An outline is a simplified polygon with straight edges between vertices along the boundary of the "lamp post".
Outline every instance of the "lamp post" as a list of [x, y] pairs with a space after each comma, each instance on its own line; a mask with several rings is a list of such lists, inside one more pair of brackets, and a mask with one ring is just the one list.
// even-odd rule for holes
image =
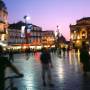
[[[27, 16], [24, 16], [25, 22], [25, 34], [26, 44], [27, 46], [29, 42], [28, 41], [28, 32], [27, 34], [28, 26], [28, 20], [31, 18]], [[27, 61], [29, 58], [29, 54], [28, 56], [29, 52], [29, 47], [25, 49], [27, 50], [25, 51], [26, 53], [27, 58], [26, 56]]]
[[30, 18], [31, 17], [25, 16], [24, 15], [25, 23], [25, 34], [26, 44], [28, 44], [28, 36], [27, 35], [28, 23], [27, 23]]
[[56, 48], [59, 48], [59, 33], [60, 35], [59, 30], [59, 26], [57, 24], [57, 31], [56, 42]]

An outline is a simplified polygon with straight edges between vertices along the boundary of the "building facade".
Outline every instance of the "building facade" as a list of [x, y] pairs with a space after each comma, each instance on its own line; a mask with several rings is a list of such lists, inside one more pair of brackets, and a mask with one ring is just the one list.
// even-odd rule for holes
[[[20, 21], [20, 22], [12, 24], [9, 25], [8, 36], [8, 45], [15, 46], [21, 46], [19, 47], [23, 46], [21, 47], [30, 46], [33, 48], [42, 45], [40, 44], [41, 42], [41, 34], [42, 28], [38, 26], [31, 24], [26, 25], [28, 26], [27, 29], [27, 34], [25, 34], [25, 29], [26, 31], [25, 24], [26, 23], [24, 23]], [[28, 42], [29, 43], [26, 42], [27, 40]], [[27, 39], [26, 37], [27, 35]]]
[[41, 40], [42, 46], [47, 47], [55, 47], [55, 36], [54, 31], [46, 30], [47, 31], [42, 31], [42, 39]]
[[[53, 45], [54, 45], [55, 36], [53, 31], [42, 31], [42, 28], [38, 26], [32, 24], [28, 24], [27, 27], [27, 34], [25, 34], [25, 29], [26, 31], [25, 24], [26, 23], [24, 23], [20, 21], [20, 22], [9, 25], [8, 36], [8, 45], [11, 46], [19, 46], [20, 48], [23, 47], [29, 46], [31, 48], [39, 49], [43, 47], [44, 46], [49, 47]], [[26, 37], [27, 35], [27, 39]]]
[[77, 48], [81, 47], [83, 41], [86, 42], [87, 45], [90, 45], [90, 17], [87, 17], [83, 18], [79, 19], [81, 20], [77, 20], [76, 25], [70, 25], [70, 42], [73, 47], [79, 47]]
[[7, 43], [7, 37], [8, 31], [7, 33], [8, 24], [8, 20], [7, 22], [8, 15], [7, 8], [5, 4], [2, 0], [0, 0], [0, 45], [3, 45]]

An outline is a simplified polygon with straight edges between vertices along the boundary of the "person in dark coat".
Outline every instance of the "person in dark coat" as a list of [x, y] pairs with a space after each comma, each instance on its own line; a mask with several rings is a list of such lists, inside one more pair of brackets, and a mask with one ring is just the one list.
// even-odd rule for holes
[[90, 57], [89, 53], [88, 48], [85, 43], [84, 41], [82, 44], [82, 48], [80, 50], [80, 61], [83, 65], [83, 69], [84, 75], [87, 75], [87, 72], [90, 71]]
[[10, 61], [14, 62], [14, 56], [13, 49], [10, 49], [9, 54], [9, 61], [12, 62]]
[[46, 86], [46, 78], [45, 77], [47, 72], [49, 83], [50, 86], [53, 86], [52, 81], [51, 75], [51, 71], [50, 68], [52, 67], [51, 56], [49, 51], [47, 50], [49, 49], [43, 48], [42, 51], [40, 58], [42, 66], [42, 73], [43, 85]]
[[21, 74], [18, 70], [8, 59], [8, 58], [3, 55], [3, 49], [1, 45], [0, 48], [0, 90], [5, 90], [5, 70], [8, 66], [9, 67], [17, 74], [21, 76], [23, 76], [23, 74]]

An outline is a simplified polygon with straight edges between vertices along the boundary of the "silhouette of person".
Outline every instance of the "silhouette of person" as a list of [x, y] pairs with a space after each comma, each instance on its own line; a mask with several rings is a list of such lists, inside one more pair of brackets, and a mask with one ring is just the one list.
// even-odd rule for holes
[[1, 45], [0, 48], [0, 90], [4, 90], [5, 86], [5, 70], [8, 66], [9, 67], [17, 74], [21, 76], [23, 76], [23, 74], [21, 74], [13, 64], [9, 61], [7, 57], [4, 57], [3, 53], [3, 49]]
[[28, 48], [30, 47], [26, 48], [25, 52], [26, 54], [26, 60], [30, 59], [29, 58], [30, 48]]
[[84, 75], [87, 75], [87, 72], [90, 71], [90, 63], [89, 58], [90, 60], [89, 52], [85, 42], [82, 42], [82, 48], [80, 50], [80, 61], [83, 65], [83, 69]]
[[41, 52], [42, 50], [42, 52], [40, 56], [40, 60], [42, 65], [42, 75], [43, 85], [46, 86], [46, 78], [45, 77], [47, 72], [47, 74], [50, 87], [51, 86], [53, 86], [52, 82], [51, 71], [50, 69], [52, 66], [51, 58], [50, 53], [48, 50], [49, 49], [43, 48], [42, 48]]
[[12, 62], [14, 61], [14, 56], [12, 48], [9, 52], [9, 61], [13, 61]]
[[59, 48], [59, 55], [61, 59], [61, 48]]
[[65, 52], [66, 50], [65, 45], [62, 49], [63, 51], [63, 57], [65, 57]]

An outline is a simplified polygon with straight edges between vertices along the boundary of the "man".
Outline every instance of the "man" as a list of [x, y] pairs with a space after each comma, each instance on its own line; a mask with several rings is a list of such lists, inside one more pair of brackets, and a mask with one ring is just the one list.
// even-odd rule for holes
[[14, 56], [13, 49], [10, 49], [9, 54], [9, 61], [15, 62], [14, 61]]
[[4, 81], [5, 77], [5, 69], [8, 67], [10, 67], [14, 72], [20, 76], [23, 76], [16, 68], [13, 64], [11, 64], [7, 57], [4, 57], [3, 53], [3, 49], [1, 45], [0, 48], [0, 90], [4, 90], [5, 86], [5, 79]]
[[52, 80], [51, 76], [51, 72], [50, 68], [52, 67], [51, 57], [49, 51], [47, 49], [43, 48], [42, 51], [40, 58], [42, 66], [42, 73], [43, 85], [46, 86], [45, 76], [47, 72], [49, 83], [50, 86], [54, 86], [53, 85], [51, 81]]
[[85, 76], [86, 76], [88, 71], [90, 71], [90, 57], [89, 53], [88, 49], [89, 51], [88, 47], [87, 47], [85, 42], [82, 42], [82, 48], [80, 50], [80, 61], [83, 65], [83, 71]]

